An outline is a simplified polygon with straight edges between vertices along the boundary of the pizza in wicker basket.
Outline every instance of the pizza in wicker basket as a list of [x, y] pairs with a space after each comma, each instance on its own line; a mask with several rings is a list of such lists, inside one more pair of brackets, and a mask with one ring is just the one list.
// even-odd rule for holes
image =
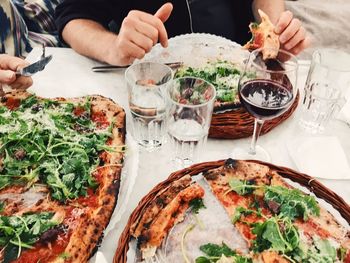
[[[334, 216], [320, 205], [312, 195], [307, 194], [291, 185], [279, 175], [277, 171], [266, 165], [253, 162], [228, 159], [223, 166], [213, 169], [207, 170], [202, 174], [210, 192], [224, 209], [238, 233], [246, 243], [247, 248], [245, 252], [233, 249], [223, 242], [219, 243], [204, 243], [199, 237], [196, 242], [202, 254], [191, 261], [184, 251], [182, 261], [187, 262], [205, 263], [216, 262], [222, 263], [235, 262], [262, 262], [266, 263], [277, 262], [350, 262], [350, 239], [348, 229], [340, 224]], [[202, 198], [209, 193], [205, 193], [205, 189], [196, 182], [192, 182], [189, 174], [173, 181], [157, 193], [138, 215], [130, 229], [130, 234], [136, 238], [143, 258], [153, 258], [158, 248], [164, 245], [163, 241], [173, 226], [180, 223], [185, 217], [204, 209], [209, 209]], [[186, 235], [195, 226], [191, 225], [182, 235], [181, 248], [186, 246], [184, 240]], [[200, 225], [200, 212], [196, 221]]]
[[102, 237], [102, 233], [109, 221], [117, 201], [122, 165], [125, 134], [125, 114], [122, 108], [112, 101], [101, 96], [93, 96], [69, 99], [46, 99], [24, 92], [11, 92], [1, 98], [0, 107], [0, 203], [1, 207], [0, 218], [0, 262], [42, 262], [86, 262], [91, 256]]

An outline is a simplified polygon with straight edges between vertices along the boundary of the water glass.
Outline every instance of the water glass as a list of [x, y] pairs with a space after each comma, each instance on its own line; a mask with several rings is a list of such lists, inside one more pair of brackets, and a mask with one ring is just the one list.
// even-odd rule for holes
[[143, 62], [133, 65], [128, 68], [125, 73], [125, 77], [128, 89], [129, 106], [132, 118], [132, 134], [135, 140], [148, 151], [152, 151], [159, 148], [164, 142], [166, 109], [166, 90], [173, 77], [173, 73], [170, 67], [163, 64], [152, 62]]
[[188, 77], [175, 79], [172, 86], [170, 86], [168, 90], [169, 108], [167, 112], [167, 130], [173, 149], [173, 159], [179, 168], [187, 167], [198, 160], [201, 151], [206, 143], [212, 115], [216, 93], [215, 87], [207, 81], [198, 78]]
[[340, 110], [345, 102], [343, 94], [350, 85], [350, 55], [342, 51], [333, 49], [322, 49], [314, 52], [311, 63], [304, 91], [304, 95], [302, 102], [300, 124], [305, 130], [311, 133], [323, 133], [330, 120], [338, 110]]

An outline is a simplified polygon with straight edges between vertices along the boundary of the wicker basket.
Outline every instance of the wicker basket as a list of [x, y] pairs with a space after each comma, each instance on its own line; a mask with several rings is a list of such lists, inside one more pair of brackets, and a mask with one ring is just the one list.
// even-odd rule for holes
[[[205, 171], [223, 166], [226, 160], [219, 161], [196, 164], [188, 168], [172, 173], [168, 179], [160, 183], [152, 189], [150, 193], [143, 198], [131, 215], [125, 228], [120, 237], [118, 246], [114, 258], [114, 263], [127, 263], [127, 254], [131, 237], [130, 232], [130, 228], [143, 210], [156, 196], [158, 192], [168, 186], [172, 182], [188, 174], [193, 176]], [[319, 198], [323, 199], [337, 210], [348, 223], [350, 223], [350, 206], [340, 197], [335, 193], [313, 178], [305, 174], [299, 173], [291, 169], [277, 166], [268, 163], [257, 161], [250, 161], [261, 164], [266, 165], [278, 172], [282, 177], [287, 178], [305, 187], [315, 194]]]
[[[212, 120], [209, 132], [209, 138], [228, 139], [236, 139], [248, 137], [253, 134], [254, 124], [254, 118], [243, 108], [241, 107], [236, 109], [222, 113], [213, 113]], [[265, 122], [262, 128], [261, 134], [265, 134], [291, 116], [297, 107], [299, 99], [299, 92], [296, 98], [290, 109], [280, 116], [271, 120]]]

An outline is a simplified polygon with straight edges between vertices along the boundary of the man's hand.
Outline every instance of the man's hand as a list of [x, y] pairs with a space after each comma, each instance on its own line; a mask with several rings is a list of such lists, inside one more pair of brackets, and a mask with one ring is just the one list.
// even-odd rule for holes
[[282, 48], [296, 55], [306, 48], [310, 46], [311, 42], [310, 38], [307, 34], [305, 29], [302, 25], [301, 21], [297, 18], [293, 18], [292, 12], [288, 11], [284, 11], [279, 18], [275, 28], [275, 33], [280, 35], [279, 38]]
[[123, 21], [119, 34], [115, 39], [109, 48], [109, 52], [106, 60], [109, 64], [120, 65], [126, 65], [132, 63], [135, 59], [139, 59], [143, 58], [145, 54], [149, 52], [154, 45], [159, 41], [164, 48], [168, 45], [168, 36], [164, 24], [171, 14], [173, 7], [171, 3], [166, 3], [153, 15], [140, 11], [134, 10], [130, 11], [127, 17]]
[[22, 68], [29, 64], [24, 60], [16, 57], [10, 56], [6, 54], [0, 54], [0, 95], [3, 95], [3, 91], [2, 87], [3, 83], [8, 85], [14, 89], [26, 89], [31, 86], [33, 82], [31, 78], [30, 77], [26, 77], [20, 76], [21, 77], [16, 77], [16, 71], [21, 68]]

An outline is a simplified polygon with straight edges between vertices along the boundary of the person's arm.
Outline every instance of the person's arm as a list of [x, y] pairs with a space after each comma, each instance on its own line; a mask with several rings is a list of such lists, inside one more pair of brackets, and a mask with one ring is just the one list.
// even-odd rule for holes
[[[80, 15], [75, 15], [71, 12], [67, 14], [68, 10], [68, 6], [63, 6], [56, 11], [58, 19], [58, 24], [63, 40], [79, 53], [86, 56], [114, 65], [127, 65], [137, 58], [140, 59], [159, 41], [163, 46], [167, 46], [168, 38], [164, 23], [169, 17], [173, 8], [170, 3], [163, 5], [154, 15], [139, 11], [134, 10], [130, 11], [122, 21], [121, 27], [118, 35], [108, 31], [104, 23], [100, 23], [101, 19], [98, 17], [101, 13], [93, 10], [97, 0], [89, 0], [85, 5], [86, 11]], [[108, 7], [114, 10], [119, 7], [117, 4]], [[78, 2], [83, 0], [68, 0], [72, 3]], [[112, 3], [113, 2], [104, 0], [104, 2]], [[102, 8], [100, 5], [95, 8]], [[82, 12], [77, 10], [76, 13]], [[76, 8], [76, 5], [71, 8]]]
[[16, 75], [16, 71], [21, 68], [26, 66], [29, 63], [24, 60], [17, 57], [10, 56], [6, 54], [0, 54], [0, 95], [3, 95], [2, 85], [6, 84], [7, 85], [14, 89], [25, 89], [31, 86], [33, 82], [31, 78], [29, 77], [22, 77], [24, 76], [17, 77]]
[[311, 45], [311, 38], [307, 34], [307, 33], [300, 20], [293, 17], [293, 13], [289, 11], [285, 11], [285, 5], [284, 0], [254, 0], [252, 6], [255, 17], [258, 19], [258, 14], [257, 10], [261, 9], [269, 16], [271, 21], [275, 24], [275, 33], [279, 35], [279, 39], [281, 44], [281, 48], [282, 48], [296, 55]]
[[109, 31], [97, 22], [91, 20], [85, 19], [74, 19], [67, 23], [62, 32], [62, 37], [65, 42], [76, 51], [81, 54], [103, 62], [109, 63], [108, 55], [113, 48], [113, 43], [117, 40], [117, 35]]

